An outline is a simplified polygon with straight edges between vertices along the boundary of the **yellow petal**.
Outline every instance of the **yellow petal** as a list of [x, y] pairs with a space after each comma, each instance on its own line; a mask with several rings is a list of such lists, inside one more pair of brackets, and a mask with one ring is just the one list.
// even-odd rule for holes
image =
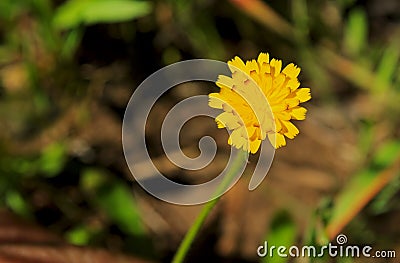
[[216, 84], [221, 90], [224, 89], [226, 90], [224, 91], [228, 91], [233, 87], [229, 86], [225, 85], [225, 84], [218, 81], [217, 80]]
[[271, 144], [272, 145], [273, 145], [275, 149], [279, 148], [286, 145], [286, 141], [283, 135], [279, 133], [270, 133], [269, 135], [268, 133], [268, 138]]
[[284, 74], [280, 74], [274, 79], [273, 84], [276, 88], [280, 88], [286, 79], [286, 78]]
[[278, 89], [275, 91], [269, 96], [268, 97], [270, 103], [272, 104], [281, 103], [283, 99], [290, 95], [290, 89], [286, 87], [282, 87], [284, 88]]
[[220, 98], [219, 93], [212, 93], [208, 95], [209, 97], [208, 105], [213, 108], [222, 109], [223, 107], [224, 101]]
[[224, 123], [223, 123], [216, 119], [215, 121], [216, 121], [218, 129], [219, 128], [225, 128], [225, 127]]
[[228, 140], [228, 143], [238, 149], [242, 148], [243, 150], [248, 151], [248, 140], [242, 136], [243, 130], [244, 130], [246, 134], [246, 131], [244, 127], [240, 127], [240, 128], [233, 130]]
[[227, 76], [223, 75], [219, 75], [216, 83], [219, 87], [219, 85], [227, 87], [232, 88], [232, 87], [234, 84], [234, 80], [231, 78]]
[[237, 55], [235, 58], [228, 62], [228, 65], [232, 73], [237, 71], [238, 69], [242, 71], [245, 71], [246, 69], [245, 64]]
[[282, 126], [281, 122], [277, 117], [275, 120], [275, 132], [280, 132], [282, 130]]
[[286, 145], [286, 141], [283, 135], [279, 133], [277, 133], [276, 136], [276, 143], [275, 147], [278, 148], [279, 148]]
[[258, 75], [259, 71], [259, 66], [257, 62], [253, 59], [254, 60], [248, 61], [246, 63], [246, 72], [252, 73], [250, 72], [255, 71]]
[[270, 64], [273, 69], [274, 67], [274, 77], [276, 77], [280, 74], [282, 65], [282, 61], [280, 61], [282, 60], [272, 59]]
[[295, 91], [300, 85], [300, 83], [297, 79], [297, 78], [295, 79], [290, 79], [287, 84], [287, 87], [289, 87], [291, 91]]
[[216, 83], [220, 88], [220, 93], [221, 97], [226, 97], [234, 95], [234, 93], [231, 88], [231, 87], [226, 86], [218, 82]]
[[302, 89], [297, 89], [295, 92], [296, 96], [299, 100], [301, 102], [305, 102], [311, 99], [310, 88], [300, 88]]
[[285, 103], [287, 109], [293, 108], [299, 105], [300, 101], [298, 98], [294, 97], [294, 98], [285, 99], [284, 103]]
[[252, 141], [250, 141], [250, 152], [253, 154], [255, 154], [258, 150], [261, 144], [261, 140], [257, 140], [259, 139]]
[[299, 74], [301, 69], [292, 63], [291, 63], [285, 67], [282, 72], [288, 77], [292, 79], [293, 79], [297, 78]]
[[265, 84], [262, 85], [261, 88], [264, 94], [266, 94], [267, 98], [273, 91], [273, 85], [272, 87], [273, 80], [271, 76], [271, 74], [270, 76], [269, 74], [264, 77], [265, 81]]
[[263, 122], [262, 122], [259, 130], [260, 132], [259, 137], [260, 135], [260, 139], [264, 140], [266, 136], [267, 133], [274, 132], [276, 129], [275, 121], [274, 118], [271, 113], [268, 112], [265, 116], [264, 114], [264, 118]]
[[292, 108], [288, 110], [293, 119], [298, 120], [303, 120], [305, 119], [307, 110], [303, 107], [301, 107], [297, 106], [297, 107]]
[[280, 112], [286, 110], [286, 105], [282, 103], [278, 103], [280, 104], [276, 104], [272, 106], [271, 107], [272, 112], [276, 112], [274, 113]]
[[229, 103], [224, 103], [222, 104], [222, 108], [225, 112], [229, 112], [235, 114], [233, 109]]
[[294, 125], [289, 121], [282, 121], [283, 128], [284, 131], [285, 129], [284, 135], [289, 138], [292, 139], [299, 133], [299, 131], [295, 125]]
[[285, 120], [287, 121], [291, 119], [291, 115], [287, 112], [285, 111], [280, 112], [274, 113], [275, 118], [277, 118], [281, 120]]
[[247, 129], [247, 133], [249, 140], [255, 140], [257, 137], [256, 127], [252, 126], [246, 127]]
[[237, 70], [232, 73], [232, 78], [234, 82], [232, 88], [233, 89], [238, 88], [238, 86], [243, 86], [248, 82], [253, 82], [249, 74], [249, 72], [247, 72], [244, 70]]
[[219, 115], [215, 119], [218, 125], [218, 128], [228, 127], [226, 128], [230, 129], [235, 129], [239, 127], [240, 126], [239, 121], [239, 117], [235, 115], [233, 113], [225, 112], [224, 112]]
[[247, 61], [246, 64], [246, 73], [250, 74], [249, 75], [257, 84], [261, 82], [261, 80], [259, 75], [259, 71], [260, 71], [258, 63], [254, 59], [250, 61]]
[[260, 53], [257, 59], [257, 61], [259, 65], [260, 68], [264, 67], [265, 65], [269, 64], [269, 54], [267, 53]]

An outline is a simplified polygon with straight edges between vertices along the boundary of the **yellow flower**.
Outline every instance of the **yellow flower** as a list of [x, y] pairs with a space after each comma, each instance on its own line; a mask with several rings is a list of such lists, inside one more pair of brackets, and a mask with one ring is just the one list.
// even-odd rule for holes
[[299, 88], [298, 76], [301, 69], [292, 63], [288, 65], [282, 70], [282, 60], [270, 59], [268, 53], [260, 53], [257, 59], [244, 63], [238, 56], [228, 62], [233, 77], [220, 75], [216, 83], [220, 88], [220, 93], [209, 93], [209, 106], [215, 108], [222, 109], [224, 112], [217, 116], [216, 121], [219, 128], [227, 127], [231, 132], [228, 143], [239, 149], [243, 148], [246, 152], [257, 153], [262, 141], [267, 137], [273, 146], [277, 148], [286, 145], [285, 137], [292, 139], [300, 132], [290, 120], [304, 120], [307, 110], [298, 105], [311, 99], [310, 88]]

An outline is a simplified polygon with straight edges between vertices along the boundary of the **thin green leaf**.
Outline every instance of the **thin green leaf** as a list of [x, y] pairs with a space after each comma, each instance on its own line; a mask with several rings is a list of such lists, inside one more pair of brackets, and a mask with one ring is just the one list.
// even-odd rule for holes
[[327, 231], [328, 235], [331, 239], [339, 233], [362, 209], [368, 202], [372, 199], [398, 174], [398, 170], [400, 163], [400, 141], [390, 141], [380, 148], [375, 155], [371, 166], [355, 175], [337, 197], [333, 210], [331, 219], [327, 227]]
[[149, 2], [144, 2], [124, 0], [119, 0], [107, 1], [98, 1], [94, 4], [90, 5], [83, 14], [83, 21], [85, 24], [104, 23], [109, 23], [120, 22], [130, 20], [147, 15], [151, 12], [151, 6]]
[[377, 70], [376, 77], [377, 82], [375, 86], [376, 89], [381, 92], [386, 91], [386, 88], [390, 86], [390, 85], [394, 79], [399, 60], [400, 56], [400, 51], [398, 47], [398, 42], [394, 42], [386, 48], [384, 52]]
[[114, 0], [70, 0], [57, 9], [55, 15], [53, 22], [54, 26], [59, 29], [71, 29], [76, 27], [81, 24], [88, 25], [98, 23], [112, 23], [126, 21], [144, 16], [150, 13], [152, 9], [152, 5], [147, 1]]
[[345, 30], [344, 41], [345, 49], [352, 55], [358, 55], [364, 48], [366, 42], [367, 36], [367, 28], [368, 24], [366, 15], [364, 9], [356, 8], [351, 11], [349, 15], [348, 21]]

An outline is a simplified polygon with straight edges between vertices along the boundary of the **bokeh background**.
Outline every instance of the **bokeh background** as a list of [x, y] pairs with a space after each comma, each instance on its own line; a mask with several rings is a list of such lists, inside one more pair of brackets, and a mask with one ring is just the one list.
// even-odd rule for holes
[[[151, 1], [121, 0], [1, 0], [0, 8], [0, 259], [4, 262], [169, 262], [187, 230], [202, 207], [170, 205], [150, 196], [135, 183], [127, 167], [122, 153], [121, 128], [124, 111], [131, 94], [147, 76], [166, 65], [187, 59], [204, 58], [226, 61], [237, 55], [246, 60], [256, 58], [261, 51], [281, 59], [285, 65], [293, 62], [303, 68], [300, 77], [302, 87], [311, 87], [313, 99], [306, 104], [308, 111], [307, 120], [297, 123], [301, 133], [284, 148], [278, 150], [270, 172], [259, 188], [249, 193], [247, 188], [257, 155], [252, 157], [244, 176], [220, 201], [206, 222], [188, 255], [187, 262], [203, 262], [207, 259], [225, 262], [399, 262], [395, 259], [337, 258], [258, 258], [256, 248], [267, 240], [270, 245], [324, 245], [341, 233], [348, 235], [348, 244], [370, 245], [376, 250], [395, 250], [400, 257], [400, 68], [400, 2], [395, 0], [298, 0], [294, 1], [230, 0], [182, 1], [165, 0]], [[149, 119], [148, 146], [155, 163], [164, 174], [178, 181], [197, 183], [213, 177], [225, 166], [228, 147], [226, 132], [217, 129], [212, 119], [194, 119], [185, 126], [181, 137], [183, 150], [190, 156], [196, 156], [198, 139], [205, 135], [213, 135], [219, 147], [218, 155], [209, 167], [195, 172], [184, 171], [168, 162], [160, 146], [159, 130], [163, 117], [174, 104], [187, 97], [218, 90], [212, 84], [190, 83], [173, 88], [156, 104]]]

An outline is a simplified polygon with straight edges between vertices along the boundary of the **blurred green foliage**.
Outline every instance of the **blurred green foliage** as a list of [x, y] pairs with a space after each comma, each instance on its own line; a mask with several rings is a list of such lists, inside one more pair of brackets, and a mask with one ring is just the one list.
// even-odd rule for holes
[[132, 190], [123, 182], [114, 178], [107, 177], [103, 172], [94, 169], [89, 170], [85, 170], [81, 176], [81, 185], [83, 192], [94, 195], [93, 201], [95, 202], [95, 205], [103, 209], [110, 219], [114, 221], [125, 233], [139, 236], [144, 234], [144, 231], [137, 205], [132, 195]]
[[[270, 248], [274, 245], [277, 249], [280, 246], [286, 246], [289, 244], [294, 244], [296, 240], [297, 234], [297, 227], [295, 223], [290, 214], [286, 210], [281, 212], [277, 212], [274, 217], [270, 226], [270, 232], [265, 236], [265, 240], [267, 240]], [[266, 257], [262, 258], [261, 262], [276, 263], [281, 263], [288, 262], [290, 258], [288, 257], [281, 257], [277, 256], [277, 250], [275, 249], [273, 256], [269, 254], [269, 250]], [[283, 253], [288, 254], [287, 250]]]
[[[53, 222], [56, 229], [65, 231], [65, 238], [73, 244], [81, 245], [100, 244], [108, 234], [107, 225], [114, 225], [128, 237], [133, 237], [140, 240], [144, 238], [145, 232], [137, 205], [126, 182], [98, 168], [73, 170], [71, 175], [71, 142], [67, 136], [51, 143], [35, 145], [32, 150], [24, 150], [25, 146], [30, 144], [40, 134], [47, 136], [47, 127], [63, 113], [66, 103], [75, 99], [82, 100], [82, 86], [73, 79], [77, 77], [78, 63], [74, 59], [87, 25], [102, 23], [112, 23], [128, 21], [147, 15], [152, 11], [152, 3], [145, 1], [109, 1], [105, 0], [95, 1], [66, 1], [62, 4], [47, 0], [29, 1], [12, 1], [6, 0], [0, 2], [0, 69], [3, 73], [1, 80], [1, 101], [0, 112], [2, 120], [1, 124], [6, 129], [1, 133], [0, 162], [0, 204], [25, 218], [41, 222]], [[80, 176], [80, 193], [76, 200], [67, 193], [70, 177]], [[104, 222], [96, 223], [88, 222], [87, 217], [101, 218], [105, 217]], [[66, 181], [67, 186], [59, 192], [56, 185], [58, 181]], [[34, 199], [43, 194], [45, 204], [39, 204]], [[74, 86], [71, 92], [65, 92], [67, 85]], [[87, 116], [85, 108], [79, 116]], [[63, 226], [62, 220], [71, 220]], [[80, 204], [74, 203], [77, 199], [82, 200]], [[57, 226], [57, 219], [62, 222]]]

